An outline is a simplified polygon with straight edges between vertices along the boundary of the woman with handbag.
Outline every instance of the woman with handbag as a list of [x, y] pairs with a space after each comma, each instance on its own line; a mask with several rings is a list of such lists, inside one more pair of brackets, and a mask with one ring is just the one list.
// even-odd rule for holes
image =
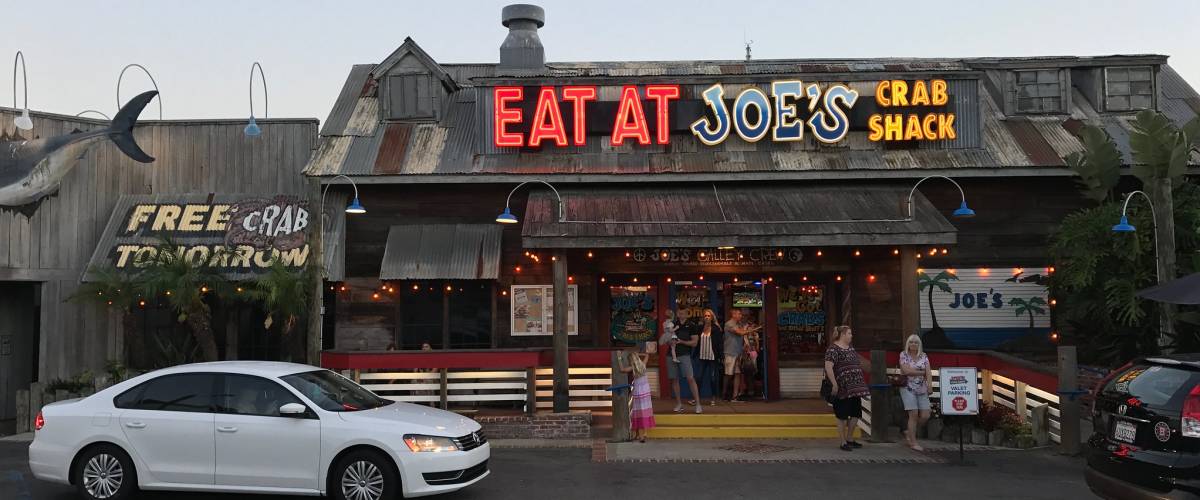
[[853, 440], [853, 432], [857, 425], [857, 421], [862, 415], [862, 405], [861, 398], [869, 394], [859, 355], [851, 346], [852, 332], [849, 326], [842, 325], [835, 327], [831, 344], [825, 353], [824, 372], [831, 385], [832, 404], [835, 415], [838, 421], [838, 430], [843, 442], [839, 447], [844, 451], [851, 451], [856, 448], [862, 448], [861, 444]]
[[930, 406], [929, 393], [932, 386], [931, 373], [928, 357], [923, 351], [922, 341], [918, 335], [914, 334], [909, 336], [906, 341], [906, 349], [900, 353], [900, 370], [904, 380], [904, 385], [899, 389], [904, 408], [908, 415], [908, 424], [906, 434], [906, 439], [910, 448], [916, 451], [924, 451], [916, 439], [916, 429], [930, 418]]

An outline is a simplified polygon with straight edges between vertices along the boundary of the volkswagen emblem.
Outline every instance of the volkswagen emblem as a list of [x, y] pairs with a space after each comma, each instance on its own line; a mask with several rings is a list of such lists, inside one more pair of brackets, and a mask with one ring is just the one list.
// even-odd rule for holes
[[1123, 415], [1127, 414], [1126, 413], [1128, 408], [1126, 404], [1120, 404], [1117, 410], [1118, 414]]
[[471, 436], [473, 441], [475, 444], [479, 444], [480, 441], [478, 432], [473, 432]]

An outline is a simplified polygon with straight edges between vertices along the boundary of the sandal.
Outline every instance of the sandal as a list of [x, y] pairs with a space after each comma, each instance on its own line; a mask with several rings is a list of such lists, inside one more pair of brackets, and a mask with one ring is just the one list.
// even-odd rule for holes
[[681, 405], [676, 405], [673, 410], [673, 412], [677, 413], [681, 413], [683, 410], [683, 406]]
[[914, 444], [909, 446], [913, 451], [922, 452], [926, 450], [918, 444]]

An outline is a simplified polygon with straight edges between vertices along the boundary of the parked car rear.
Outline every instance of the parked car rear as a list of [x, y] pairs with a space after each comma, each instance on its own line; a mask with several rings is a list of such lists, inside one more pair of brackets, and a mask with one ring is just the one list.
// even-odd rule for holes
[[1200, 353], [1138, 359], [1114, 371], [1097, 385], [1092, 415], [1094, 433], [1088, 438], [1086, 480], [1093, 492], [1107, 499], [1155, 499], [1200, 498]]

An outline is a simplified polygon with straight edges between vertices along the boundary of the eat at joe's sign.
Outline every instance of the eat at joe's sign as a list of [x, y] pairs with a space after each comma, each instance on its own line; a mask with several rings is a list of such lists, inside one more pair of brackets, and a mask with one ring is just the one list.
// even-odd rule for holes
[[[771, 82], [769, 93], [756, 87], [747, 88], [728, 100], [722, 84], [714, 84], [702, 92], [703, 109], [688, 108], [692, 116], [672, 117], [672, 110], [686, 109], [677, 105], [681, 95], [681, 86], [672, 84], [628, 85], [623, 87], [607, 134], [610, 146], [621, 146], [628, 141], [642, 145], [670, 143], [671, 121], [689, 120], [687, 128], [700, 142], [710, 146], [719, 144], [735, 134], [746, 142], [757, 142], [768, 137], [777, 142], [803, 141], [806, 130], [822, 143], [835, 143], [844, 139], [852, 128], [851, 112], [860, 97], [858, 92], [842, 84], [822, 86], [797, 80]], [[596, 120], [589, 118], [589, 109], [597, 113], [598, 88], [594, 86], [539, 87], [528, 93], [526, 87], [504, 86], [493, 88], [493, 143], [499, 147], [585, 146]], [[946, 81], [939, 79], [926, 80], [886, 80], [878, 83], [874, 94], [875, 110], [863, 123], [870, 141], [914, 141], [953, 140], [957, 138], [954, 113], [945, 111], [949, 98]]]

